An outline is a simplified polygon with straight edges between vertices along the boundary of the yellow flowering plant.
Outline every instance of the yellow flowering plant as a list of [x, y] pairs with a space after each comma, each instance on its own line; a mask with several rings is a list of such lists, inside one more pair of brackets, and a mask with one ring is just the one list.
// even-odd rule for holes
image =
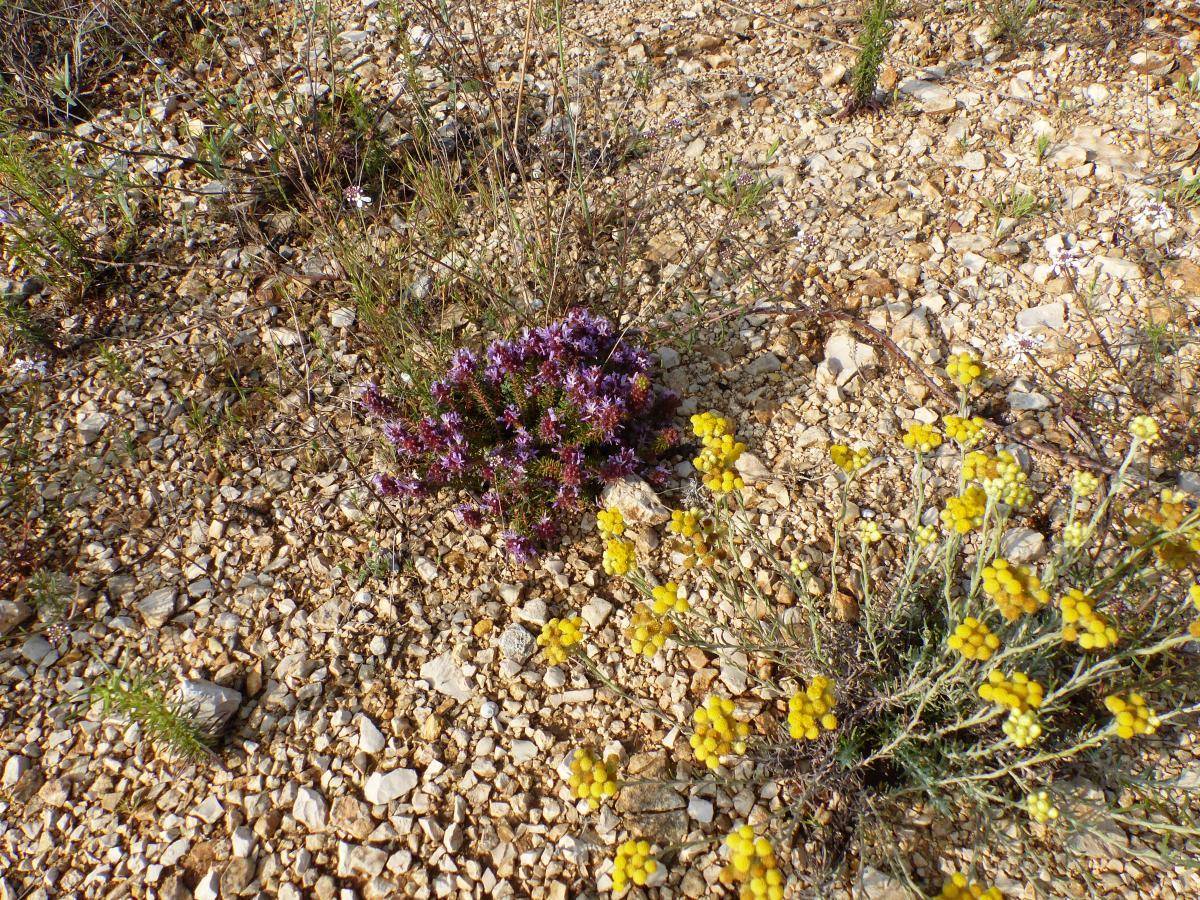
[[[1190, 542], [1200, 536], [1200, 509], [1176, 491], [1145, 493], [1131, 475], [1140, 436], [1115, 473], [1103, 480], [1083, 471], [1063, 473], [1062, 506], [1034, 553], [1013, 537], [1046, 525], [1026, 513], [1054, 490], [1018, 448], [982, 445], [986, 429], [965, 405], [944, 423], [953, 446], [930, 458], [944, 441], [933, 425], [912, 424], [880, 466], [866, 466], [870, 456], [843, 443], [829, 450], [831, 539], [825, 550], [759, 526], [755, 495], [743, 485], [725, 490], [745, 447], [730, 419], [712, 412], [692, 417], [703, 448], [696, 464], [709, 495], [689, 494], [689, 505], [672, 513], [666, 542], [624, 576], [642, 596], [627, 632], [632, 654], [653, 655], [668, 641], [720, 659], [722, 673], [745, 676], [744, 694], [692, 696], [674, 722], [687, 741], [699, 778], [773, 783], [771, 812], [789, 823], [833, 809], [857, 822], [894, 816], [899, 825], [922, 803], [989, 816], [1015, 811], [1026, 826], [1054, 822], [1063, 839], [1090, 827], [1087, 817], [1060, 816], [1052, 785], [1126, 743], [1193, 720], [1200, 711], [1200, 670], [1182, 654], [1200, 610], [1200, 586], [1180, 583]], [[721, 878], [748, 896], [778, 896], [783, 878], [758, 825], [729, 838], [730, 863]], [[852, 501], [852, 491], [869, 489], [890, 455], [911, 467], [907, 508], [866, 510]], [[1197, 833], [1142, 816], [1136, 821], [1176, 850]], [[954, 875], [941, 896], [998, 897], [996, 889]], [[895, 858], [888, 847], [871, 847], [872, 829], [855, 830], [864, 857]], [[949, 450], [958, 456], [957, 480], [940, 472]]]

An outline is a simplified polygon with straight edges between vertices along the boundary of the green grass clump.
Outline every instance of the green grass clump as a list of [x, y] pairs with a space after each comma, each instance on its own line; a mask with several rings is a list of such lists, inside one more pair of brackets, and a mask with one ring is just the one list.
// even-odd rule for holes
[[191, 713], [167, 697], [157, 676], [144, 675], [121, 668], [109, 668], [104, 679], [92, 685], [89, 691], [90, 700], [102, 702], [104, 715], [118, 714], [141, 727], [146, 736], [169, 751], [185, 759], [196, 760], [209, 756], [212, 751], [213, 739]]
[[881, 65], [886, 47], [892, 33], [894, 9], [893, 0], [866, 0], [861, 22], [858, 57], [851, 73], [851, 84], [852, 88], [851, 105], [860, 108], [873, 103]]

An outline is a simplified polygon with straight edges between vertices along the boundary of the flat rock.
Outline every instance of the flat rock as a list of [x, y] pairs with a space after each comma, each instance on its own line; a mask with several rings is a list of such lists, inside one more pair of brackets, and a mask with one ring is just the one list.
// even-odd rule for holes
[[839, 384], [843, 384], [860, 371], [877, 365], [877, 354], [873, 347], [858, 341], [848, 334], [842, 333], [829, 336], [824, 349], [825, 361], [831, 371], [837, 378]]
[[439, 656], [422, 664], [419, 677], [429, 682], [434, 690], [461, 702], [469, 700], [473, 693], [466, 676], [449, 650]]
[[241, 706], [243, 696], [239, 691], [201, 679], [187, 679], [180, 683], [177, 693], [177, 699], [181, 709], [191, 716], [204, 728], [212, 734], [224, 728]]
[[417, 786], [419, 779], [417, 772], [411, 769], [397, 769], [387, 773], [375, 772], [370, 775], [365, 783], [363, 791], [365, 799], [373, 805], [383, 805], [407, 795]]
[[147, 625], [157, 628], [163, 626], [174, 614], [176, 606], [177, 594], [173, 588], [162, 588], [152, 592], [136, 604], [139, 613]]
[[0, 601], [0, 636], [6, 635], [29, 619], [32, 615], [32, 608], [22, 601], [5, 599]]
[[1024, 564], [1038, 560], [1045, 555], [1045, 539], [1042, 534], [1032, 529], [1024, 527], [1016, 527], [1007, 530], [1001, 538], [1000, 549], [1003, 556], [1015, 563]]
[[381, 752], [386, 747], [386, 739], [384, 735], [371, 719], [365, 715], [360, 715], [358, 721], [359, 728], [358, 745], [362, 751], [373, 754]]
[[1022, 310], [1017, 314], [1016, 321], [1017, 328], [1022, 331], [1029, 332], [1042, 328], [1060, 330], [1065, 327], [1065, 305], [1061, 302], [1054, 302]]
[[529, 631], [519, 624], [511, 624], [499, 637], [497, 644], [503, 657], [523, 665], [536, 650], [536, 641]]
[[620, 510], [626, 522], [635, 525], [653, 526], [665, 523], [671, 519], [670, 510], [662, 502], [651, 486], [642, 479], [635, 476], [627, 476], [606, 486], [601, 495], [601, 504], [606, 507], [614, 507]]
[[292, 814], [296, 821], [303, 825], [308, 831], [316, 833], [324, 830], [328, 820], [328, 805], [322, 794], [313, 788], [305, 786], [299, 788], [293, 805]]

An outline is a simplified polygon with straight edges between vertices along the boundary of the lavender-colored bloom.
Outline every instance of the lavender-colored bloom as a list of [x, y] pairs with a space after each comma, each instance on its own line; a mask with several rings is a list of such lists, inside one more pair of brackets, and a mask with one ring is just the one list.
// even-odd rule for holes
[[460, 386], [467, 382], [473, 376], [479, 360], [469, 349], [458, 349], [453, 355], [447, 375], [449, 381]]
[[398, 406], [386, 398], [377, 384], [373, 382], [366, 382], [361, 389], [361, 402], [369, 413], [379, 418], [390, 419], [398, 418], [399, 413]]
[[521, 410], [516, 406], [510, 404], [504, 408], [503, 412], [499, 420], [500, 423], [512, 429], [517, 429], [521, 427]]
[[1076, 275], [1081, 271], [1084, 265], [1084, 261], [1077, 248], [1064, 246], [1058, 252], [1052, 261], [1051, 270], [1054, 275]]
[[483, 514], [479, 507], [473, 504], [464, 503], [456, 507], [456, 512], [461, 522], [469, 528], [478, 528], [482, 526], [484, 519]]
[[369, 205], [373, 202], [373, 198], [366, 193], [361, 186], [356, 185], [352, 185], [345, 188], [343, 192], [343, 196], [347, 204], [357, 209], [361, 209]]
[[1173, 221], [1173, 213], [1171, 209], [1166, 203], [1159, 201], [1148, 201], [1135, 217], [1135, 222], [1152, 230], [1160, 230], [1169, 227]]
[[616, 480], [635, 473], [639, 466], [639, 460], [635, 452], [630, 448], [625, 448], [609, 457], [600, 468], [601, 477], [606, 481]]
[[414, 478], [400, 478], [385, 474], [377, 474], [374, 478], [374, 485], [381, 495], [391, 497], [413, 497], [421, 495], [423, 488], [422, 484]]
[[537, 558], [537, 550], [532, 538], [513, 531], [508, 531], [503, 534], [506, 549], [516, 562], [520, 564], [526, 564]]
[[15, 221], [15, 214], [10, 210], [0, 206], [0, 225], [8, 224]]
[[19, 376], [23, 375], [30, 376], [46, 376], [48, 372], [47, 364], [45, 360], [37, 359], [17, 359], [12, 362], [9, 367], [9, 372], [14, 376]]

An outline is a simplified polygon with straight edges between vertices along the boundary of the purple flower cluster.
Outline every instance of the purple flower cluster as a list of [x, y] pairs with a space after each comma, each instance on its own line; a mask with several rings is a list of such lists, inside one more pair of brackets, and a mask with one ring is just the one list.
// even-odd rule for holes
[[467, 490], [473, 500], [456, 508], [461, 521], [471, 528], [490, 520], [504, 524], [503, 540], [512, 557], [523, 563], [560, 536], [562, 516], [579, 510], [603, 483], [636, 473], [660, 481], [667, 473], [656, 462], [679, 441], [679, 432], [671, 424], [679, 403], [676, 394], [653, 387], [651, 358], [643, 348], [631, 344], [610, 320], [577, 308], [561, 320], [490, 344], [481, 355], [464, 348], [454, 352], [443, 376], [429, 386], [431, 410], [419, 417], [403, 415], [403, 406], [369, 384], [361, 399], [367, 411], [382, 423], [382, 433], [395, 452], [398, 473], [376, 475], [376, 486], [385, 496], [424, 496], [445, 488]]

